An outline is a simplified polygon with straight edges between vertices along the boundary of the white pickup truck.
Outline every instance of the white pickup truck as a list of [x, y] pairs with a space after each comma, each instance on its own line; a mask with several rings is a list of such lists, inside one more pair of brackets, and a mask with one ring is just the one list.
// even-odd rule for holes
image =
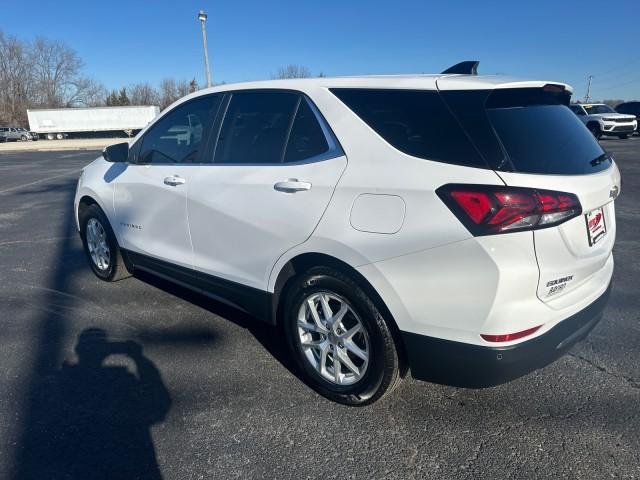
[[628, 115], [619, 113], [609, 106], [605, 104], [571, 104], [570, 109], [576, 114], [597, 139], [604, 135], [609, 136], [617, 136], [622, 139], [626, 139], [636, 131], [637, 127], [637, 121], [634, 115]]

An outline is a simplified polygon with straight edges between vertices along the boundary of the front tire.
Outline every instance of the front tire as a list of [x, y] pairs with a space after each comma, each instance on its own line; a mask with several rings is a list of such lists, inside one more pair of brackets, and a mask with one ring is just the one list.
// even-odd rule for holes
[[80, 233], [85, 253], [91, 268], [97, 277], [102, 280], [111, 282], [120, 280], [131, 276], [131, 272], [127, 269], [114, 234], [105, 214], [96, 204], [84, 207], [79, 213]]
[[596, 139], [600, 139], [602, 136], [602, 132], [598, 123], [589, 123], [588, 128], [592, 134], [593, 134]]
[[358, 284], [348, 276], [327, 267], [316, 267], [295, 278], [288, 289], [283, 311], [285, 332], [293, 357], [306, 382], [319, 393], [329, 399], [347, 405], [359, 406], [373, 403], [392, 391], [400, 381], [400, 357], [392, 333], [379, 309]]
[[620, 139], [628, 139], [629, 137], [629, 135], [627, 134], [622, 134], [617, 137]]
[[27, 137], [24, 135], [21, 136], [21, 141], [27, 141]]

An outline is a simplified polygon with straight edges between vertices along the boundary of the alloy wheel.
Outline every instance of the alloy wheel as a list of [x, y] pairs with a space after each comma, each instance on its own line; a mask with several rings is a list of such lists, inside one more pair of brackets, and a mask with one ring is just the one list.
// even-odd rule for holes
[[342, 386], [353, 385], [363, 377], [369, 365], [371, 347], [368, 334], [364, 325], [354, 310], [344, 298], [332, 292], [316, 292], [304, 298], [298, 312], [297, 323], [297, 339], [306, 360], [322, 378], [334, 384]]
[[104, 271], [108, 269], [110, 264], [110, 250], [107, 241], [106, 231], [100, 222], [95, 218], [90, 218], [86, 227], [86, 240], [88, 251], [93, 263], [99, 270]]

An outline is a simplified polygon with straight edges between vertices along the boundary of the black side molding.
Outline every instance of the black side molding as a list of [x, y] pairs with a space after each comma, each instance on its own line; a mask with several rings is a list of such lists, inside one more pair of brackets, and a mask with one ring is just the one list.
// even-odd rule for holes
[[178, 265], [130, 250], [120, 249], [129, 266], [152, 274], [192, 290], [243, 311], [267, 323], [275, 325], [276, 319], [272, 312], [273, 294], [268, 292]]
[[473, 75], [477, 75], [477, 69], [480, 61], [464, 61], [450, 67], [441, 73], [444, 74], [456, 74]]

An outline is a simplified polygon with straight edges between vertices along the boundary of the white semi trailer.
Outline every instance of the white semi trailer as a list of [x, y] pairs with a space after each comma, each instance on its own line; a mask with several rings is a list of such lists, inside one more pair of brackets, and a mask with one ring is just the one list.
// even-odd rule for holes
[[41, 138], [54, 139], [62, 139], [71, 136], [83, 136], [100, 132], [123, 132], [130, 136], [143, 128], [159, 114], [159, 106], [121, 106], [117, 107], [68, 108], [27, 110], [30, 130], [38, 133]]

